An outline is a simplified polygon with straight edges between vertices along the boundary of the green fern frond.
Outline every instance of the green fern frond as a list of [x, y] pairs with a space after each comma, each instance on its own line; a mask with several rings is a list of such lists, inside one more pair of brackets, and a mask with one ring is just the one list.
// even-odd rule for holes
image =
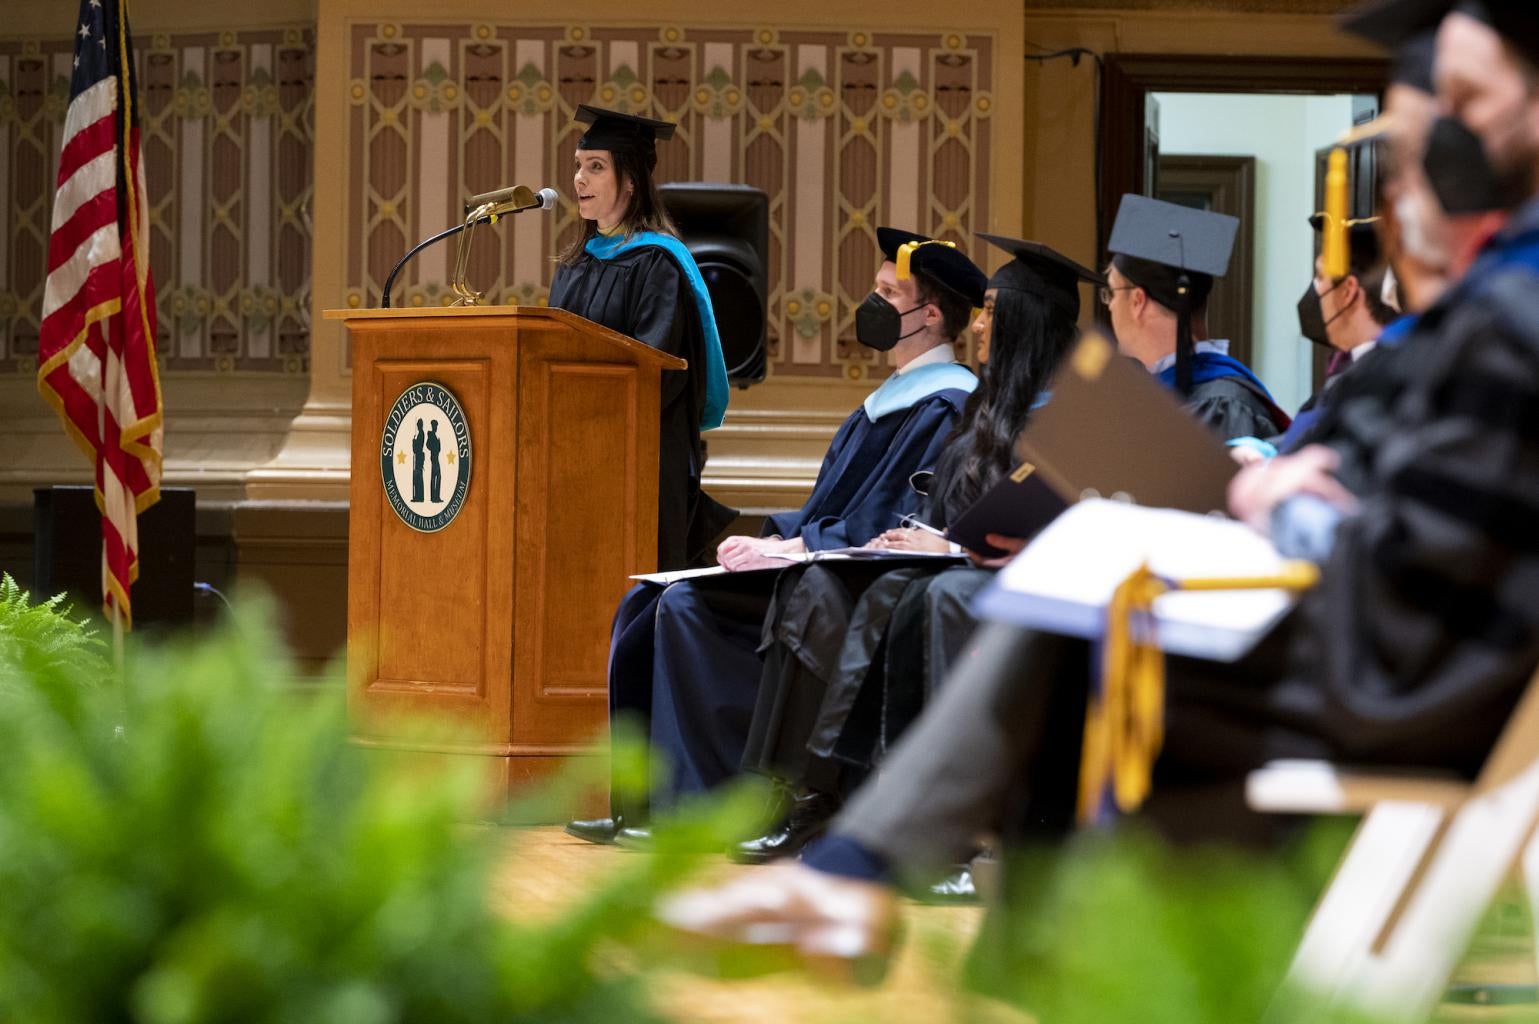
[[16, 677], [24, 666], [31, 673], [64, 674], [86, 685], [105, 679], [108, 672], [105, 643], [87, 617], [72, 619], [73, 610], [62, 593], [34, 604], [28, 591], [23, 590], [9, 573], [0, 574], [0, 688]]

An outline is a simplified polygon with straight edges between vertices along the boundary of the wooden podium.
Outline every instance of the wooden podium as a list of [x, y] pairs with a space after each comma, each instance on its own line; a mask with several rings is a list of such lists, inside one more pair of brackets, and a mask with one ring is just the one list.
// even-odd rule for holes
[[[420, 713], [451, 719], [465, 741], [433, 749], [484, 757], [502, 794], [544, 774], [574, 754], [591, 753], [607, 718], [606, 664], [611, 617], [633, 574], [655, 571], [661, 374], [687, 363], [567, 312], [544, 308], [468, 307], [460, 308], [326, 311], [326, 318], [344, 321], [351, 337], [353, 372], [347, 647], [349, 708], [359, 740], [388, 745], [404, 741], [400, 721]], [[415, 466], [404, 422], [393, 448], [387, 446], [386, 422], [423, 381], [438, 384], [457, 400], [468, 435], [468, 483], [453, 519], [431, 533], [406, 523], [396, 506], [415, 512], [407, 487], [388, 487], [396, 463]], [[445, 478], [467, 470], [450, 455], [456, 438], [443, 435]]]

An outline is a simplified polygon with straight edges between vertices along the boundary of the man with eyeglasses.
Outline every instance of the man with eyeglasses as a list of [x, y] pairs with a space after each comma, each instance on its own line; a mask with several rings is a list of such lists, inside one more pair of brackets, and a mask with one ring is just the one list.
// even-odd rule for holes
[[1124, 196], [1108, 248], [1115, 254], [1099, 293], [1121, 352], [1137, 360], [1181, 395], [1189, 410], [1224, 439], [1274, 436], [1285, 431], [1291, 422], [1253, 371], [1228, 355], [1228, 341], [1206, 339], [1205, 308], [1215, 280], [1226, 272], [1238, 223], [1237, 219], [1131, 194]]

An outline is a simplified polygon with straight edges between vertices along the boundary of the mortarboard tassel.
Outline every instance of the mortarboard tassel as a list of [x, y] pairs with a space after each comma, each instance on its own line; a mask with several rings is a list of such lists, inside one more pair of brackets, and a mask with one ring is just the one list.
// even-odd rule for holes
[[1140, 807], [1151, 791], [1153, 767], [1162, 747], [1165, 704], [1165, 660], [1156, 642], [1153, 604], [1160, 595], [1174, 590], [1199, 591], [1278, 589], [1303, 592], [1318, 583], [1319, 569], [1311, 562], [1289, 561], [1275, 577], [1196, 578], [1177, 582], [1155, 575], [1145, 563], [1116, 588], [1106, 610], [1106, 628], [1099, 655], [1099, 680], [1092, 679], [1086, 710], [1079, 781], [1077, 816], [1080, 824], [1092, 824], [1111, 812], [1129, 813]]
[[1348, 158], [1345, 149], [1337, 147], [1329, 153], [1324, 187], [1325, 191], [1325, 222], [1322, 229], [1322, 264], [1327, 277], [1334, 282], [1346, 277], [1350, 271]]
[[1192, 388], [1194, 346], [1191, 329], [1191, 280], [1184, 273], [1177, 278], [1178, 296], [1175, 377], [1176, 390], [1183, 398], [1189, 396]]

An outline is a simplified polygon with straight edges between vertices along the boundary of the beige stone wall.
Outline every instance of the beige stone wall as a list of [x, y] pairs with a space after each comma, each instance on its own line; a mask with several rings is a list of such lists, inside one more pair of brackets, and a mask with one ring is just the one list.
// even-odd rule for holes
[[[1081, 46], [1095, 53], [1217, 55], [1334, 57], [1375, 56], [1374, 51], [1338, 32], [1331, 15], [1349, 6], [1348, 0], [1150, 0], [1056, 4], [1027, 0], [1024, 27], [1025, 53], [1047, 53]], [[1095, 250], [1095, 128], [1097, 109], [1095, 62], [1083, 58], [1077, 67], [1064, 58], [1026, 65], [1024, 83], [1024, 228], [1028, 234], [1090, 264], [1105, 258]]]
[[[776, 282], [771, 312], [772, 380], [735, 396], [727, 425], [711, 437], [710, 486], [730, 502], [757, 509], [795, 504], [807, 490], [831, 432], [886, 369], [852, 342], [850, 320], [870, 275], [874, 223], [890, 219], [970, 242], [973, 230], [1015, 231], [1021, 226], [1023, 119], [1020, 9], [1013, 0], [988, 0], [944, 15], [924, 0], [829, 5], [809, 0], [778, 4], [768, 25], [761, 5], [719, 5], [708, 10], [680, 0], [653, 0], [579, 22], [509, 10], [502, 2], [452, 2], [435, 7], [429, 20], [417, 3], [344, 0], [289, 1], [251, 10], [249, 29], [304, 27], [314, 42], [313, 193], [305, 207], [314, 244], [306, 357], [291, 330], [262, 363], [226, 328], [199, 365], [165, 366], [168, 477], [224, 501], [346, 500], [349, 377], [342, 329], [319, 319], [322, 309], [376, 300], [369, 287], [388, 249], [441, 226], [446, 183], [409, 181], [401, 194], [369, 206], [362, 168], [374, 156], [358, 134], [359, 82], [373, 104], [384, 69], [368, 66], [383, 32], [448, 55], [449, 81], [422, 75], [446, 73], [414, 50], [410, 79], [432, 94], [403, 104], [418, 111], [449, 96], [457, 116], [474, 90], [466, 47], [504, 46], [503, 71], [526, 66], [529, 46], [548, 59], [565, 43], [592, 44], [603, 63], [591, 91], [612, 85], [616, 65], [670, 81], [686, 102], [669, 104], [651, 79], [641, 82], [649, 104], [687, 115], [681, 143], [665, 156], [673, 177], [761, 179], [775, 201]], [[25, 361], [0, 374], [0, 396], [21, 456], [0, 469], [0, 500], [17, 501], [36, 480], [83, 479], [87, 473], [34, 399]], [[542, 118], [521, 117], [503, 88], [488, 107], [512, 154], [492, 176], [526, 173], [531, 129], [538, 138], [537, 176], [562, 187], [554, 150], [571, 142], [568, 115], [584, 87], [563, 79]], [[135, 32], [179, 55], [210, 31], [209, 48], [240, 45], [239, 27], [192, 0], [140, 0], [132, 9]], [[550, 269], [542, 257], [572, 228], [570, 212], [537, 235], [507, 243], [506, 266], [492, 266], [498, 297], [537, 301]], [[32, 40], [58, 47], [70, 31], [70, 4], [23, 0], [0, 41]], [[162, 302], [163, 322], [213, 301], [223, 313], [243, 299], [238, 287], [225, 300], [176, 283]], [[200, 224], [194, 217], [181, 238], [170, 228], [161, 267], [178, 263]], [[755, 49], [780, 53], [784, 62], [755, 86], [747, 66]], [[230, 181], [228, 155], [208, 150], [204, 188]], [[695, 53], [676, 67], [657, 67], [662, 43]], [[486, 168], [498, 162], [470, 153], [473, 140], [451, 157]], [[420, 300], [433, 283], [430, 275], [409, 280]], [[404, 139], [409, 152], [426, 144], [419, 132]], [[690, 101], [704, 87], [718, 102]], [[722, 157], [723, 139], [738, 152]]]

